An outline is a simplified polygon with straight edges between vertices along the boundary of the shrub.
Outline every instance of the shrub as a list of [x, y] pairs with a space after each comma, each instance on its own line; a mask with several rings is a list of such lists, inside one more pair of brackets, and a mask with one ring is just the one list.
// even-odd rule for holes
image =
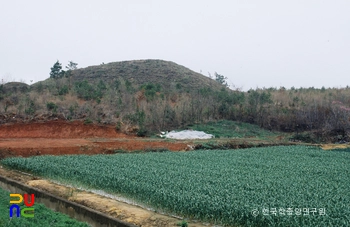
[[68, 94], [69, 89], [67, 85], [64, 85], [63, 87], [59, 89], [58, 94], [60, 95], [64, 95]]
[[183, 86], [179, 83], [176, 84], [176, 89], [180, 90], [182, 87]]
[[121, 123], [119, 120], [116, 125], [116, 130], [119, 131], [121, 130]]
[[29, 107], [25, 108], [25, 113], [29, 115], [31, 115], [35, 113], [36, 109], [34, 102], [35, 101], [29, 100], [28, 102], [28, 106]]
[[119, 149], [115, 149], [117, 150], [113, 150], [113, 153], [117, 154], [118, 153], [128, 153], [128, 151], [127, 150]]
[[140, 128], [137, 132], [137, 136], [141, 137], [145, 137], [147, 134], [147, 130], [144, 128]]
[[159, 152], [157, 153], [165, 152], [169, 152], [171, 151], [167, 148], [147, 148], [146, 147], [145, 152]]
[[46, 108], [50, 111], [52, 111], [56, 112], [57, 111], [57, 107], [58, 107], [55, 103], [51, 102], [48, 102], [46, 106], [48, 107]]
[[69, 108], [70, 114], [72, 117], [74, 114], [75, 108], [72, 104]]
[[178, 222], [177, 225], [177, 226], [184, 227], [188, 227], [188, 225], [187, 221], [183, 220], [182, 222]]
[[130, 81], [126, 80], [125, 81], [125, 86], [127, 91], [132, 92], [133, 91], [132, 84]]
[[42, 93], [43, 91], [44, 87], [41, 81], [36, 88], [38, 93]]
[[116, 79], [113, 84], [114, 87], [117, 91], [119, 89], [120, 85], [121, 84], [119, 80]]
[[160, 84], [145, 83], [147, 84], [143, 84], [140, 88], [144, 90], [145, 91], [145, 95], [148, 101], [149, 100], [153, 100], [156, 94], [156, 93], [161, 91], [161, 87]]
[[75, 91], [77, 92], [77, 96], [85, 100], [90, 100], [95, 98], [95, 90], [93, 86], [86, 80], [85, 80], [81, 82], [76, 82], [75, 85]]
[[290, 140], [295, 141], [299, 141], [309, 143], [316, 143], [320, 142], [310, 133], [306, 132], [304, 133], [297, 133], [293, 135], [290, 139]]

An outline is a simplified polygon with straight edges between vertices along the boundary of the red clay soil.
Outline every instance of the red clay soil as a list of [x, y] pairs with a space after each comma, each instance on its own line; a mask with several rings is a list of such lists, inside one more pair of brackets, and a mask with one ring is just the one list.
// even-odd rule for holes
[[131, 136], [127, 136], [124, 134], [117, 132], [113, 126], [102, 126], [91, 124], [85, 124], [80, 121], [70, 122], [58, 120], [58, 121], [39, 122], [29, 123], [25, 123], [5, 124], [0, 126], [0, 138], [89, 138], [93, 137], [114, 138], [132, 138]]
[[130, 151], [165, 148], [174, 151], [184, 150], [188, 148], [188, 143], [182, 142], [167, 142], [161, 139], [157, 140], [152, 139], [144, 139], [137, 137], [116, 132], [113, 126], [101, 126], [90, 124], [86, 125], [80, 122], [50, 121], [52, 122], [34, 123], [27, 123], [0, 125], [0, 159], [11, 156], [19, 156], [26, 157], [36, 155], [45, 155], [49, 154], [53, 155], [76, 154], [111, 154], [118, 150]]

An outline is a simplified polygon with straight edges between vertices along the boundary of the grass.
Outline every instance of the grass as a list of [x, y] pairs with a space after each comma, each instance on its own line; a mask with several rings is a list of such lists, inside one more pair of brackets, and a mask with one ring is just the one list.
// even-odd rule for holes
[[[210, 87], [214, 90], [223, 88], [217, 82], [208, 78], [185, 67], [169, 61], [157, 60], [136, 60], [130, 61], [114, 62], [97, 66], [92, 66], [76, 70], [73, 71], [73, 82], [86, 79], [90, 82], [96, 82], [101, 79], [107, 83], [111, 83], [116, 79], [123, 79], [121, 80], [132, 82], [132, 87], [137, 89], [141, 86], [149, 84], [160, 84], [163, 90], [174, 90], [183, 92], [189, 90], [199, 89], [203, 87]], [[178, 89], [177, 83], [181, 85], [181, 89]]]
[[[34, 209], [34, 218], [28, 218], [20, 217], [18, 218], [14, 215], [11, 219], [9, 216], [9, 209], [10, 205], [9, 203], [10, 199], [9, 192], [0, 188], [0, 226], [3, 227], [46, 227], [48, 226], [53, 227], [57, 226], [58, 227], [72, 227], [70, 226], [79, 227], [87, 227], [90, 225], [75, 220], [64, 214], [52, 211], [41, 204], [36, 203], [33, 205]], [[19, 206], [22, 208], [24, 207], [23, 203]]]
[[219, 121], [215, 121], [204, 124], [199, 124], [188, 127], [191, 129], [205, 132], [213, 135], [217, 138], [235, 138], [254, 137], [265, 138], [269, 136], [275, 136], [276, 133], [260, 128], [259, 126], [247, 123], [233, 121], [225, 120], [221, 120]]
[[[101, 189], [111, 193], [116, 193], [152, 207], [157, 210], [213, 223], [221, 225], [236, 226], [350, 226], [350, 193], [349, 189], [350, 181], [350, 149], [338, 151], [325, 151], [316, 147], [296, 146], [278, 146], [276, 147], [253, 148], [237, 150], [201, 150], [183, 153], [175, 152], [89, 156], [85, 155], [69, 156], [40, 156], [28, 158], [10, 158], [0, 161], [3, 165], [68, 183], [95, 189]], [[315, 208], [317, 213], [305, 214], [303, 208], [313, 211]], [[326, 214], [322, 215], [320, 209], [326, 209]], [[285, 214], [291, 209], [293, 215]], [[278, 211], [278, 215], [273, 214], [274, 209]], [[298, 209], [302, 209], [302, 214], [298, 214]], [[251, 212], [258, 211], [256, 216]]]

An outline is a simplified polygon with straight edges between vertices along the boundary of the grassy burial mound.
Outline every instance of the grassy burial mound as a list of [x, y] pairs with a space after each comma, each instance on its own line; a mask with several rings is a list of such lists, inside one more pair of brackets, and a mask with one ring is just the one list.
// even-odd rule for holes
[[188, 92], [192, 90], [198, 90], [204, 88], [210, 88], [214, 90], [220, 90], [223, 86], [211, 79], [173, 62], [160, 60], [136, 60], [132, 61], [115, 62], [74, 70], [72, 73], [72, 82], [80, 82], [86, 80], [92, 83], [97, 83], [101, 80], [106, 83], [110, 84], [114, 82], [115, 85], [126, 83], [130, 89], [136, 89], [146, 84], [157, 84], [162, 88], [163, 92], [177, 91], [180, 94], [182, 90]]

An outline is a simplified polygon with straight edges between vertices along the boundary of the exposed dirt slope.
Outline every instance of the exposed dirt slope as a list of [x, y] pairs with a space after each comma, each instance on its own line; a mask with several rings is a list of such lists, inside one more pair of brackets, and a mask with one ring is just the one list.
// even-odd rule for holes
[[128, 136], [124, 134], [117, 132], [113, 126], [100, 126], [92, 124], [84, 124], [83, 122], [79, 121], [70, 122], [58, 120], [58, 121], [39, 122], [31, 123], [26, 123], [6, 124], [0, 126], [0, 138], [90, 138], [94, 137], [113, 138], [133, 138], [132, 136]]
[[167, 149], [173, 151], [179, 151], [189, 149], [188, 145], [192, 143], [182, 142], [171, 142], [159, 140], [136, 139], [104, 139], [100, 138], [80, 139], [76, 138], [70, 139], [32, 138], [23, 138], [1, 139], [0, 137], [0, 159], [8, 157], [17, 156], [28, 157], [38, 155], [58, 155], [81, 154], [111, 154], [121, 150], [125, 151], [148, 150]]
[[86, 125], [82, 122], [77, 121], [73, 122], [59, 121], [44, 122], [8, 124], [0, 126], [0, 159], [5, 157], [16, 156], [28, 157], [35, 155], [54, 155], [77, 154], [111, 154], [121, 150], [125, 151], [146, 150], [166, 149], [174, 151], [178, 151], [187, 149], [189, 143], [184, 141], [178, 142], [175, 141], [171, 142], [160, 139], [147, 139], [124, 134], [117, 132], [113, 126], [101, 126], [90, 124]]

